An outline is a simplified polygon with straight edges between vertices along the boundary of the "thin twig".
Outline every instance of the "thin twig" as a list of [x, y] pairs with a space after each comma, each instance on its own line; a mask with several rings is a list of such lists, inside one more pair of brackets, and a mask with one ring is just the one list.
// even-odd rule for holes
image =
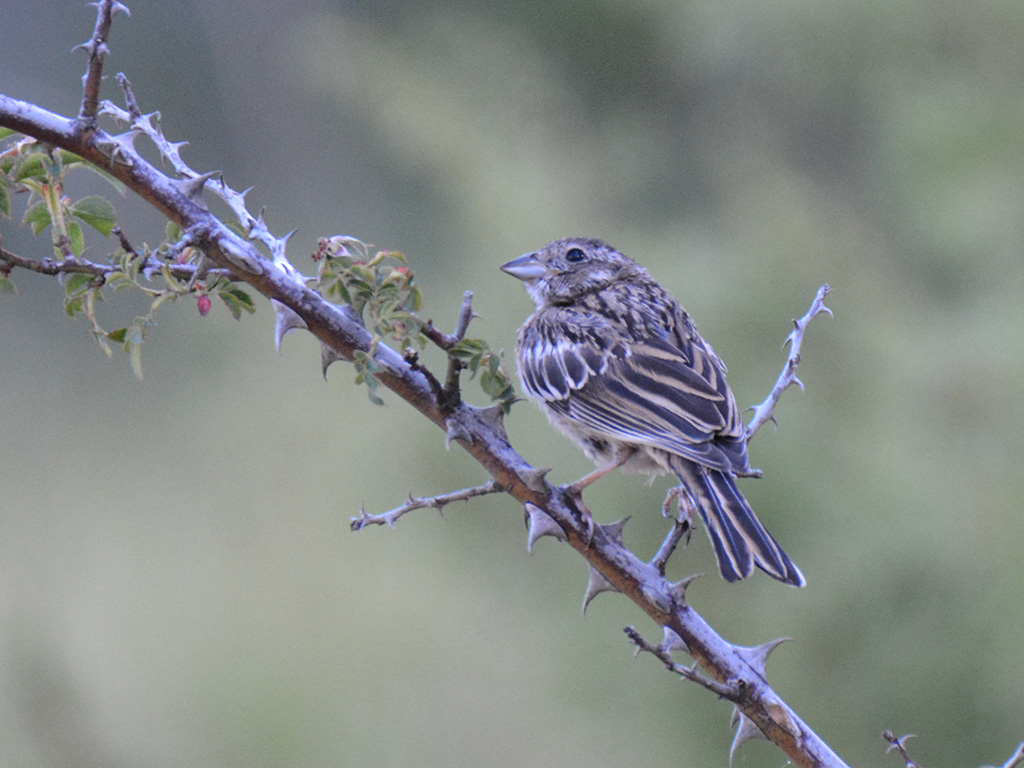
[[123, 250], [130, 255], [133, 260], [141, 258], [141, 256], [135, 248], [133, 247], [121, 228], [115, 225], [111, 230], [111, 231], [118, 239], [122, 249]]
[[689, 520], [676, 519], [671, 529], [651, 562], [661, 576], [665, 576], [667, 562], [681, 541], [685, 538], [689, 540], [692, 528]]
[[[449, 335], [438, 330], [431, 319], [422, 324], [421, 331], [435, 345], [446, 352], [450, 350], [463, 339], [473, 318], [478, 316], [472, 310], [473, 291], [465, 291], [453, 333]], [[460, 375], [466, 365], [456, 357], [449, 355], [444, 387], [439, 392], [439, 401], [446, 410], [451, 410], [461, 402]]]
[[824, 312], [831, 316], [832, 312], [823, 302], [830, 289], [827, 284], [820, 287], [807, 313], [798, 320], [794, 320], [794, 327], [783, 343], [783, 348], [789, 343], [790, 351], [787, 360], [774, 386], [765, 401], [751, 408], [755, 412], [745, 430], [746, 439], [750, 440], [760, 427], [769, 420], [775, 424], [774, 409], [785, 389], [794, 384], [803, 389], [803, 384], [794, 374], [800, 362], [800, 349], [804, 333], [811, 320], [818, 314]]
[[637, 647], [637, 652], [647, 652], [660, 659], [668, 670], [689, 681], [694, 682], [710, 691], [727, 700], [735, 702], [740, 696], [739, 690], [735, 687], [718, 682], [699, 673], [696, 667], [681, 665], [672, 660], [670, 652], [661, 645], [651, 645], [633, 626], [627, 626], [623, 630], [633, 645]]
[[443, 514], [444, 507], [452, 502], [468, 500], [472, 498], [505, 491], [504, 487], [492, 480], [482, 485], [431, 497], [410, 497], [406, 503], [390, 511], [371, 515], [366, 512], [365, 508], [361, 509], [359, 516], [351, 519], [350, 526], [351, 530], [358, 531], [369, 525], [382, 525], [393, 526], [396, 521], [409, 512], [424, 508], [434, 508]]
[[[132, 129], [146, 136], [159, 150], [165, 161], [169, 163], [180, 178], [198, 183], [198, 191], [209, 190], [219, 197], [230, 207], [238, 222], [246, 228], [249, 239], [261, 242], [268, 248], [276, 265], [286, 272], [292, 279], [298, 281], [303, 279], [286, 258], [286, 244], [294, 231], [279, 237], [274, 236], [265, 223], [262, 212], [255, 217], [249, 212], [245, 199], [251, 188], [240, 191], [232, 189], [218, 173], [200, 174], [183, 161], [180, 152], [189, 142], [171, 142], [163, 135], [159, 112], [142, 114], [129, 79], [119, 72], [117, 80], [129, 109], [124, 109], [107, 100], [103, 101], [102, 112], [121, 122], [128, 123]], [[244, 269], [251, 271], [249, 264], [238, 264]], [[220, 176], [215, 182], [206, 183], [213, 176]]]
[[[112, 264], [101, 264], [74, 257], [58, 260], [50, 258], [38, 259], [26, 258], [0, 247], [0, 261], [12, 267], [22, 268], [37, 273], [51, 276], [76, 273], [91, 274], [104, 280], [113, 273], [121, 271], [120, 267]], [[166, 265], [172, 276], [180, 280], [190, 280], [197, 272], [196, 265], [171, 263]], [[143, 272], [159, 270], [166, 264], [149, 256], [143, 266]], [[226, 269], [213, 269], [208, 272], [226, 276], [231, 275]]]
[[891, 731], [885, 730], [882, 735], [882, 738], [889, 743], [886, 752], [896, 751], [904, 761], [905, 768], [921, 768], [921, 766], [910, 757], [906, 747], [905, 742], [912, 738], [916, 738], [914, 734], [906, 734], [900, 737], [896, 737]]
[[137, 103], [130, 81], [122, 72], [118, 72], [115, 78], [124, 95], [126, 105], [128, 108], [128, 113], [133, 121], [142, 117], [141, 111]]
[[[998, 768], [1016, 768], [1024, 763], [1024, 741], [1017, 746], [1015, 751], [1007, 761], [1001, 766]], [[991, 766], [984, 766], [981, 768], [995, 768]]]
[[442, 350], [448, 351], [464, 338], [471, 320], [478, 316], [473, 312], [472, 307], [473, 291], [465, 291], [458, 315], [456, 326], [452, 334], [446, 334], [435, 327], [431, 319], [422, 325], [422, 332], [429, 340]]
[[97, 18], [92, 37], [75, 48], [83, 48], [88, 54], [88, 62], [86, 71], [82, 78], [83, 86], [83, 96], [78, 119], [90, 127], [94, 126], [99, 104], [99, 93], [103, 78], [102, 73], [105, 57], [108, 52], [107, 41], [113, 17], [118, 13], [123, 12], [130, 16], [129, 8], [115, 0], [101, 0], [93, 4], [97, 9]]
[[[662, 505], [662, 516], [673, 518], [673, 525], [651, 562], [661, 576], [665, 575], [667, 563], [681, 541], [685, 538], [688, 544], [693, 528], [693, 508], [688, 494], [682, 485], [670, 488]], [[677, 509], [675, 514], [668, 512], [674, 501]]]

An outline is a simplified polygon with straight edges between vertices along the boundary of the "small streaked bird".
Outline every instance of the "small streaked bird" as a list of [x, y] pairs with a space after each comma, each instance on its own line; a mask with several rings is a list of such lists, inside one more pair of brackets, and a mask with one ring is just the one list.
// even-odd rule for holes
[[743, 425], [734, 396], [726, 381], [724, 364], [697, 331], [685, 310], [644, 268], [598, 239], [576, 238], [555, 241], [503, 265], [500, 269], [523, 281], [537, 308], [518, 332], [517, 366], [525, 393], [538, 404], [556, 427], [578, 443], [599, 468], [571, 486], [575, 493], [613, 469], [656, 475], [672, 472], [679, 478], [681, 506], [700, 511], [723, 577], [730, 583], [750, 576], [755, 566], [784, 583], [802, 587], [805, 578], [754, 514], [736, 485], [735, 477], [759, 475], [750, 468]]

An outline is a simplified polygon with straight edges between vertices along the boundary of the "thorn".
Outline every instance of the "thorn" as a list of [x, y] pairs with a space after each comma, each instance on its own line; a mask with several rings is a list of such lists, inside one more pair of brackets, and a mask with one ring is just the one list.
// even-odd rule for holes
[[472, 434], [466, 429], [466, 427], [453, 417], [449, 417], [445, 422], [446, 428], [445, 446], [446, 450], [450, 449], [450, 445], [453, 440], [459, 440], [472, 445], [474, 441]]
[[891, 742], [886, 749], [887, 754], [893, 750], [897, 750], [904, 754], [906, 753], [906, 747], [905, 742], [910, 739], [916, 738], [916, 734], [909, 733], [899, 737], [895, 737], [891, 732], [885, 731], [882, 737]]
[[273, 245], [271, 249], [275, 261], [286, 261], [286, 249], [287, 241], [296, 233], [297, 229], [293, 229], [281, 237], [273, 239]]
[[193, 202], [202, 205], [205, 209], [205, 204], [202, 195], [206, 182], [222, 173], [222, 171], [212, 171], [189, 178], [178, 180], [178, 186], [180, 191]]
[[766, 678], [766, 662], [771, 653], [778, 647], [792, 638], [781, 637], [753, 647], [734, 646], [737, 653], [754, 669], [760, 674], [762, 678]]
[[[164, 158], [173, 165], [177, 162], [181, 163], [180, 154], [180, 150], [189, 144], [188, 140], [178, 142], [168, 142], [167, 145], [169, 152], [163, 151]], [[173, 158], [171, 155], [173, 152]]]
[[622, 533], [625, 525], [631, 518], [631, 516], [627, 516], [619, 520], [608, 524], [600, 525], [596, 525], [596, 528], [602, 532], [611, 542], [620, 546], [624, 546]]
[[688, 576], [680, 580], [669, 585], [669, 591], [674, 600], [681, 605], [686, 605], [686, 593], [689, 587], [694, 581], [703, 576], [700, 572]]
[[732, 718], [730, 724], [734, 726], [738, 723], [738, 727], [731, 746], [729, 756], [729, 763], [732, 767], [734, 757], [739, 746], [748, 741], [760, 739], [766, 740], [767, 738], [757, 726], [744, 714], [738, 708], [734, 708]]
[[303, 330], [307, 330], [308, 326], [304, 320], [293, 310], [289, 307], [274, 299], [271, 299], [271, 303], [274, 309], [276, 315], [275, 334], [275, 345], [278, 353], [281, 353], [281, 344], [284, 336], [289, 332], [296, 329]]
[[599, 594], [606, 592], [621, 592], [599, 572], [592, 566], [588, 564], [588, 582], [585, 596], [583, 602], [582, 609], [584, 616], [591, 601]]
[[347, 359], [339, 352], [325, 343], [321, 342], [322, 373], [326, 381], [328, 367], [335, 362]]
[[502, 437], [507, 437], [505, 432], [503, 423], [504, 415], [504, 409], [498, 404], [483, 408], [467, 405], [466, 407], [475, 415], [488, 426], [498, 431]]
[[661, 644], [661, 648], [668, 653], [675, 651], [681, 651], [689, 653], [688, 646], [679, 634], [669, 627], [665, 626], [663, 629], [663, 639]]
[[526, 486], [532, 490], [539, 492], [544, 491], [546, 484], [546, 475], [551, 471], [551, 467], [539, 468], [532, 467], [527, 470], [520, 473], [520, 478]]
[[552, 517], [540, 508], [528, 502], [525, 506], [525, 520], [528, 530], [527, 550], [532, 555], [532, 549], [537, 540], [545, 536], [551, 536], [562, 541], [567, 541], [568, 537], [565, 532]]

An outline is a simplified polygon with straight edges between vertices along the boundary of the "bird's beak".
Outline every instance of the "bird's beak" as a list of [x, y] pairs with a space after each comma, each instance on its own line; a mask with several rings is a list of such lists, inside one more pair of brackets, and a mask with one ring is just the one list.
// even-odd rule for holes
[[547, 269], [537, 258], [536, 253], [529, 253], [514, 259], [501, 266], [500, 269], [510, 275], [525, 282], [530, 282], [541, 278], [546, 274]]

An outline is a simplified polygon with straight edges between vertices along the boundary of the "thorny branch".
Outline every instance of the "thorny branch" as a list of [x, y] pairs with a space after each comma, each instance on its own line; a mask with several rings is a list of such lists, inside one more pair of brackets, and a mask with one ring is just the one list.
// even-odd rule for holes
[[[215, 172], [198, 174], [180, 159], [181, 144], [166, 141], [159, 126], [159, 113], [145, 114], [105, 102], [95, 116], [107, 115], [129, 125], [127, 133], [111, 134], [100, 128], [82, 131], [80, 122], [0, 94], [0, 125], [71, 152], [112, 175], [173, 221], [217, 268], [226, 270], [271, 300], [278, 315], [278, 339], [290, 329], [306, 329], [322, 343], [324, 365], [361, 356], [372, 358], [376, 380], [412, 405], [478, 461], [497, 485], [529, 510], [533, 535], [558, 535], [588, 561], [596, 591], [619, 591], [667, 632], [671, 631], [710, 684], [738, 693], [737, 706], [750, 729], [766, 735], [798, 766], [844, 766], [842, 760], [770, 689], [764, 675], [764, 652], [734, 646], [719, 636], [685, 600], [685, 581], [671, 585], [652, 563], [643, 562], [622, 544], [622, 524], [590, 526], [570, 494], [546, 481], [545, 472], [529, 465], [510, 445], [502, 424], [501, 406], [479, 409], [462, 402], [442, 403], [425, 375], [387, 345], [377, 344], [352, 311], [326, 301], [285, 258], [286, 237], [273, 237], [261, 216], [250, 215], [244, 201], [245, 192], [236, 192]], [[112, 0], [97, 2], [100, 32], [86, 48], [91, 55], [83, 111], [88, 119], [101, 75], [99, 54], [105, 52], [106, 21], [122, 5]], [[210, 212], [202, 196], [207, 189], [224, 199], [246, 231], [248, 239], [235, 233]], [[140, 133], [153, 142], [173, 168], [177, 178], [167, 176], [134, 150], [133, 142]], [[770, 417], [771, 405], [762, 404], [756, 411], [751, 430]], [[135, 100], [126, 78], [120, 83], [129, 105]], [[790, 342], [797, 348], [803, 332], [799, 321]], [[269, 260], [251, 242], [256, 239], [270, 251]], [[798, 348], [790, 352], [795, 369]]]
[[[1011, 756], [1000, 768], [1017, 768], [1017, 766], [1024, 765], [1024, 741], [1017, 746], [1015, 751]], [[983, 768], [993, 768], [988, 766], [987, 766]]]
[[795, 375], [796, 369], [800, 362], [800, 351], [804, 334], [811, 320], [818, 314], [823, 312], [832, 315], [831, 311], [824, 303], [824, 299], [831, 289], [827, 284], [820, 287], [807, 313], [798, 320], [793, 321], [794, 327], [783, 343], [784, 348], [788, 344], [790, 349], [788, 358], [774, 386], [765, 401], [751, 408], [755, 412], [745, 430], [747, 440], [751, 439], [760, 427], [769, 420], [775, 423], [774, 410], [782, 394], [790, 385], [795, 384], [802, 390], [804, 385]]
[[689, 520], [674, 520], [673, 525], [651, 562], [660, 574], [664, 577], [668, 561], [681, 541], [685, 538], [688, 540], [692, 530]]
[[[91, 274], [102, 280], [114, 273], [120, 271], [120, 267], [113, 264], [102, 264], [71, 256], [59, 260], [51, 258], [35, 259], [24, 257], [0, 247], [0, 260], [8, 270], [15, 267], [46, 275], [55, 276], [65, 274]], [[166, 263], [149, 255], [141, 265], [141, 272], [148, 273], [159, 271], [166, 266], [171, 275], [177, 279], [187, 281], [197, 276], [200, 270], [196, 265], [188, 264]], [[209, 269], [206, 274], [217, 275], [227, 275], [229, 271], [222, 269]], [[124, 239], [121, 245], [127, 253], [135, 253], [137, 258], [141, 258]]]
[[465, 291], [459, 312], [455, 328], [452, 334], [445, 334], [437, 329], [431, 319], [423, 324], [422, 332], [429, 340], [442, 350], [448, 351], [464, 338], [472, 319], [478, 316], [472, 311], [472, 299], [474, 294], [470, 291]]
[[900, 737], [896, 737], [891, 731], [885, 730], [881, 737], [890, 744], [885, 750], [888, 752], [896, 751], [904, 762], [905, 768], [920, 768], [922, 767], [911, 758], [906, 747], [906, 743], [910, 738], [915, 738], [914, 734], [906, 734]]
[[93, 4], [97, 9], [97, 18], [93, 34], [89, 40], [76, 47], [86, 50], [88, 57], [87, 69], [82, 79], [83, 85], [83, 98], [78, 118], [85, 126], [92, 127], [96, 119], [99, 93], [103, 78], [102, 73], [104, 61], [108, 51], [107, 42], [113, 17], [119, 13], [130, 15], [128, 8], [120, 2], [98, 2]]
[[[897, 738], [890, 730], [884, 730], [881, 737], [890, 745], [886, 748], [886, 753], [896, 751], [904, 762], [905, 768], [924, 768], [911, 757], [905, 743], [916, 736], [912, 734], [906, 734]], [[1014, 752], [999, 768], [1017, 768], [1024, 763], [1024, 741], [1017, 746]], [[987, 765], [980, 768], [997, 768]]]
[[[660, 645], [651, 645], [633, 626], [628, 626], [623, 629], [629, 640], [636, 648], [636, 655], [644, 651], [656, 657], [665, 665], [666, 669], [689, 681], [696, 683], [726, 700], [735, 701], [739, 696], [739, 692], [735, 687], [712, 680], [701, 674], [695, 665], [691, 666], [680, 665], [671, 658], [671, 649], [664, 644]], [[686, 650], [681, 640], [676, 639], [678, 650]]]
[[357, 531], [369, 525], [386, 525], [392, 528], [396, 521], [409, 512], [417, 509], [430, 508], [437, 509], [442, 516], [444, 507], [453, 502], [464, 501], [480, 496], [502, 492], [506, 490], [492, 480], [482, 485], [431, 497], [410, 497], [406, 503], [390, 511], [371, 515], [362, 508], [359, 516], [352, 519], [350, 523], [350, 530]]

